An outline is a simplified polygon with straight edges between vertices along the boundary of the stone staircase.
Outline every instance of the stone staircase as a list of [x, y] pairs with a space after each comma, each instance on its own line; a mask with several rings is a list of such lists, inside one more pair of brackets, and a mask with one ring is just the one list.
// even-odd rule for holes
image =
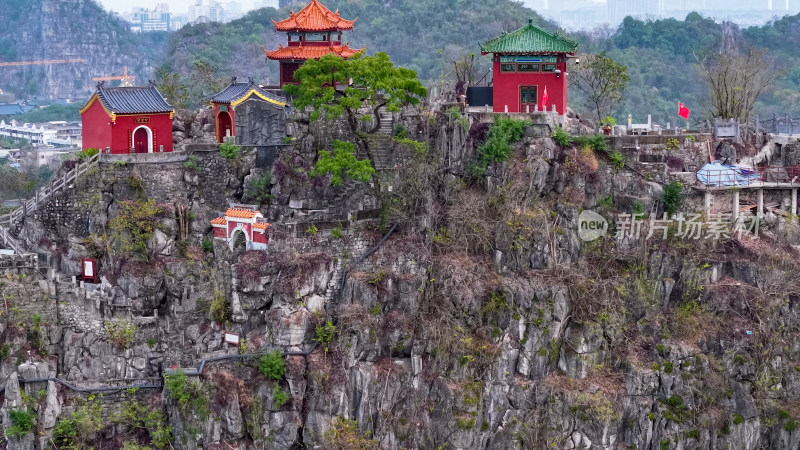
[[347, 199], [354, 194], [358, 190], [362, 189], [362, 183], [347, 178], [342, 185], [337, 188], [337, 192], [334, 197], [332, 201], [335, 204], [339, 204]]
[[392, 148], [393, 144], [391, 134], [385, 134], [382, 132], [372, 136], [368, 142], [370, 156], [373, 161], [374, 166], [376, 170], [391, 169], [394, 165], [393, 150]]
[[393, 134], [394, 129], [394, 125], [393, 121], [392, 114], [386, 111], [385, 106], [379, 110], [380, 122], [380, 128], [379, 133], [386, 134], [390, 136]]
[[24, 253], [24, 249], [19, 241], [18, 241], [11, 235], [10, 231], [13, 227], [18, 225], [21, 220], [26, 214], [37, 210], [40, 204], [47, 200], [59, 192], [69, 189], [74, 189], [76, 179], [90, 169], [99, 165], [100, 154], [98, 153], [84, 161], [80, 162], [71, 170], [58, 177], [53, 178], [48, 185], [44, 186], [35, 192], [32, 198], [28, 199], [18, 208], [6, 214], [0, 216], [0, 243], [17, 253]]

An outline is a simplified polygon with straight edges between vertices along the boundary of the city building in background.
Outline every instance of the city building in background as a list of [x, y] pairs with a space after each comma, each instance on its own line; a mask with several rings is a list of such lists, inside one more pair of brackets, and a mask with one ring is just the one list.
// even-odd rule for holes
[[628, 16], [643, 20], [652, 20], [670, 18], [682, 20], [693, 11], [716, 21], [732, 21], [743, 27], [761, 25], [777, 17], [800, 13], [800, 0], [560, 0], [523, 0], [524, 5], [535, 10], [544, 17], [555, 21], [563, 28], [569, 30], [586, 30], [605, 24], [616, 27]]
[[80, 123], [74, 122], [57, 121], [35, 124], [18, 122], [12, 119], [10, 122], [0, 121], [0, 137], [23, 141], [28, 141], [35, 147], [81, 147], [81, 140], [82, 128]]
[[225, 9], [222, 4], [214, 0], [196, 0], [196, 4], [189, 6], [189, 22], [194, 23], [221, 22], [225, 22]]
[[176, 31], [183, 25], [183, 21], [174, 19], [167, 3], [157, 3], [154, 9], [150, 9], [141, 7], [134, 7], [131, 13], [122, 15], [122, 18], [128, 22], [132, 32]]

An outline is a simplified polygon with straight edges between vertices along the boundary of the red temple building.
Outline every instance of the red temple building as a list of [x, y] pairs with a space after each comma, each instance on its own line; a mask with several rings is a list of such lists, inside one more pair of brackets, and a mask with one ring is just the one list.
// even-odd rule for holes
[[280, 45], [278, 50], [272, 51], [264, 50], [267, 58], [279, 61], [280, 67], [280, 84], [295, 84], [294, 73], [306, 59], [317, 59], [325, 55], [332, 53], [344, 58], [348, 58], [363, 50], [350, 48], [346, 41], [342, 46], [342, 31], [352, 30], [356, 20], [347, 20], [340, 17], [338, 9], [334, 14], [317, 0], [313, 0], [296, 14], [292, 11], [289, 18], [277, 22], [273, 21], [276, 31], [286, 32], [288, 37], [287, 46]]
[[266, 249], [269, 241], [268, 232], [270, 224], [265, 222], [263, 216], [259, 211], [248, 205], [237, 205], [233, 204], [225, 213], [224, 216], [216, 218], [210, 222], [214, 231], [214, 238], [226, 241], [231, 249], [241, 244], [246, 250], [259, 250]]
[[82, 149], [95, 148], [104, 152], [108, 149], [112, 154], [168, 152], [173, 152], [172, 122], [174, 111], [153, 84], [141, 87], [106, 87], [101, 83], [86, 105], [80, 111], [82, 122]]
[[558, 115], [565, 115], [567, 106], [567, 58], [574, 57], [577, 49], [577, 43], [537, 27], [529, 20], [528, 25], [513, 32], [502, 35], [488, 41], [481, 46], [481, 54], [493, 54], [493, 78], [492, 103], [494, 112], [524, 113], [539, 110], [557, 111]]

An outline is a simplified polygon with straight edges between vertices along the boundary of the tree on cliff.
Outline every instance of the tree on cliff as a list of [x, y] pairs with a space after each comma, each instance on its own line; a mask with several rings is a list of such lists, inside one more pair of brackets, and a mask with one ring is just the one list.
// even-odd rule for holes
[[388, 111], [399, 111], [402, 106], [410, 104], [418, 104], [427, 94], [427, 89], [420, 83], [414, 70], [394, 66], [386, 53], [380, 52], [372, 56], [364, 56], [363, 52], [346, 59], [331, 54], [324, 56], [317, 60], [309, 59], [295, 72], [294, 77], [300, 84], [284, 86], [285, 91], [293, 97], [293, 106], [301, 110], [308, 107], [312, 108], [311, 121], [318, 120], [323, 112], [329, 117], [337, 117], [346, 114], [350, 128], [355, 132], [359, 118], [358, 110], [363, 107], [369, 107], [376, 119], [372, 133], [376, 132], [380, 125], [379, 109], [385, 106]]
[[764, 50], [753, 47], [749, 47], [743, 51], [720, 51], [720, 45], [716, 44], [707, 50], [695, 53], [695, 57], [704, 75], [705, 81], [710, 91], [712, 117], [727, 119], [735, 118], [744, 121], [749, 121], [756, 101], [763, 92], [772, 86], [778, 75], [775, 61], [768, 58]]
[[605, 51], [595, 55], [582, 55], [583, 62], [572, 73], [570, 80], [572, 85], [584, 94], [588, 108], [595, 112], [598, 122], [611, 113], [611, 109], [622, 100], [622, 94], [629, 81], [627, 67], [606, 56]]

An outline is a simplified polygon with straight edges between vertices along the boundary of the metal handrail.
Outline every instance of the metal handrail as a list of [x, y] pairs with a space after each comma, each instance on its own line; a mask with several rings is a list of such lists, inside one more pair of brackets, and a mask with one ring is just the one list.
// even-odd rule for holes
[[788, 166], [756, 167], [751, 170], [758, 177], [747, 177], [737, 178], [737, 174], [731, 175], [731, 171], [736, 171], [736, 169], [724, 166], [720, 166], [720, 170], [701, 170], [696, 173], [699, 175], [704, 175], [706, 178], [705, 185], [712, 187], [737, 187], [762, 186], [768, 183], [776, 183], [794, 185], [800, 185], [800, 166]]
[[17, 253], [21, 253], [21, 247], [18, 243], [3, 226], [5, 223], [9, 227], [26, 215], [26, 211], [34, 211], [38, 208], [39, 204], [53, 195], [67, 188], [69, 182], [73, 181], [93, 167], [99, 164], [100, 153], [94, 155], [85, 161], [79, 163], [71, 170], [62, 176], [52, 180], [48, 185], [42, 187], [36, 191], [32, 198], [26, 200], [17, 208], [8, 213], [0, 216], [0, 235], [8, 246]]

